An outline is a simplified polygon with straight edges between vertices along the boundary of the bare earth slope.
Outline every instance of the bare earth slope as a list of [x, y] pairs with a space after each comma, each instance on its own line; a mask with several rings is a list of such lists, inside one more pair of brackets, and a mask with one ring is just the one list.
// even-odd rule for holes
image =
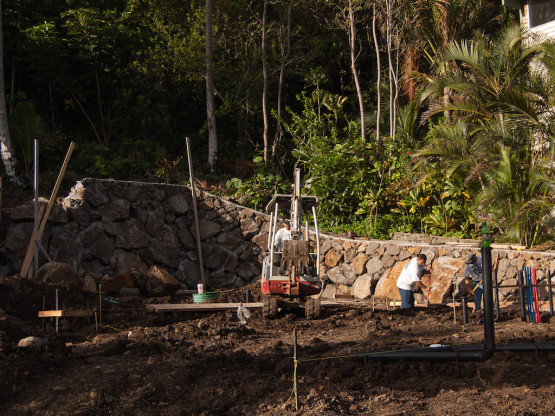
[[[411, 415], [552, 415], [555, 407], [555, 353], [540, 352], [522, 353], [498, 352], [486, 363], [382, 363], [366, 361], [353, 355], [361, 352], [422, 347], [434, 344], [479, 344], [483, 342], [483, 327], [473, 315], [469, 324], [462, 326], [460, 311], [455, 324], [452, 309], [441, 306], [403, 311], [376, 310], [360, 304], [324, 310], [322, 320], [308, 321], [299, 313], [283, 313], [279, 319], [263, 322], [259, 311], [253, 311], [246, 325], [241, 325], [235, 312], [157, 314], [141, 309], [144, 300], [140, 298], [123, 298], [104, 303], [103, 328], [98, 333], [83, 317], [60, 323], [65, 328], [58, 337], [52, 333], [52, 321], [47, 327], [50, 332], [48, 349], [30, 350], [15, 349], [18, 340], [29, 335], [43, 336], [36, 312], [41, 309], [43, 294], [52, 303], [54, 288], [15, 278], [0, 278], [0, 307], [8, 314], [0, 317], [0, 334], [3, 350], [0, 354], [0, 415]], [[542, 324], [525, 324], [515, 311], [503, 313], [496, 327], [496, 342], [500, 344], [540, 341], [555, 342], [552, 324], [546, 315]], [[84, 307], [97, 301], [94, 296], [81, 293], [75, 288], [59, 286], [67, 307]], [[299, 398], [299, 411], [294, 408], [292, 347], [294, 327], [299, 331], [299, 365], [297, 369]], [[244, 299], [245, 289], [224, 293], [220, 302]], [[150, 300], [158, 303], [191, 301], [183, 297]], [[256, 300], [258, 291], [254, 285], [252, 291]], [[108, 308], [128, 309], [122, 313]]]

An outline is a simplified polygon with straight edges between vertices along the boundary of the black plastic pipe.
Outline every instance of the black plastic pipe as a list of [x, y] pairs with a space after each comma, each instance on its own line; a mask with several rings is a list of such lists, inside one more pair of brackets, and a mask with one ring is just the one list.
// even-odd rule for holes
[[[529, 351], [555, 351], [555, 344], [541, 342], [537, 343], [521, 343], [502, 345], [496, 345], [495, 350], [498, 351], [526, 352]], [[473, 346], [470, 345], [466, 346], [462, 346], [458, 347], [459, 351], [468, 350], [479, 350], [482, 346]]]
[[468, 301], [467, 296], [465, 296], [461, 299], [462, 303], [462, 314], [463, 324], [467, 324], [468, 322]]
[[550, 316], [554, 316], [553, 303], [552, 286], [550, 270], [549, 271], [548, 269], [547, 274], [548, 294], [549, 298]]
[[484, 336], [485, 350], [491, 352], [490, 358], [495, 348], [495, 333], [493, 311], [493, 295], [492, 272], [492, 251], [491, 247], [482, 247], [483, 286], [484, 316]]
[[453, 362], [485, 361], [491, 358], [495, 351], [494, 321], [493, 318], [493, 297], [492, 264], [491, 247], [482, 247], [483, 282], [484, 288], [483, 294], [484, 308], [484, 345], [474, 347], [474, 349], [426, 348], [410, 350], [381, 352], [362, 354], [365, 358], [384, 362], [401, 361]]
[[519, 285], [521, 285], [519, 288], [520, 306], [521, 314], [521, 320], [526, 323], [526, 306], [524, 294], [524, 288], [521, 286], [525, 284], [524, 283], [523, 271], [519, 269], [518, 274], [518, 279]]

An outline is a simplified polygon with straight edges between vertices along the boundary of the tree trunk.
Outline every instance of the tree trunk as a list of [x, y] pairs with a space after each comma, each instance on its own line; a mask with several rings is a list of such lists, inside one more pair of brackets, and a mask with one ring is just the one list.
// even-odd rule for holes
[[263, 83], [262, 100], [263, 122], [264, 123], [263, 130], [263, 146], [264, 144], [263, 155], [264, 163], [267, 164], [268, 162], [269, 149], [268, 130], [267, 98], [267, 79], [266, 54], [266, 26], [267, 4], [267, 0], [264, 0], [263, 6], [262, 25], [262, 37], [261, 41], [262, 63]]
[[394, 123], [393, 114], [394, 99], [393, 84], [393, 76], [392, 49], [391, 21], [392, 17], [391, 15], [392, 13], [391, 0], [386, 0], [386, 8], [387, 12], [386, 23], [386, 37], [388, 58], [389, 76], [389, 135], [393, 137], [393, 127]]
[[206, 34], [205, 44], [206, 56], [206, 85], [207, 117], [208, 139], [208, 163], [211, 173], [215, 173], [218, 159], [218, 145], [216, 125], [215, 115], [214, 94], [213, 69], [213, 33], [212, 22], [213, 0], [206, 0], [206, 24], [205, 28]]
[[353, 76], [356, 88], [359, 104], [360, 115], [361, 121], [361, 138], [364, 143], [365, 141], [365, 117], [363, 97], [358, 75], [356, 67], [356, 57], [355, 53], [356, 41], [356, 32], [353, 9], [352, 0], [349, 0], [348, 6], [349, 26], [348, 32], [349, 34], [349, 41], [351, 61], [351, 69]]
[[281, 102], [282, 92], [284, 80], [284, 72], [286, 63], [289, 58], [290, 54], [290, 50], [291, 28], [291, 13], [293, 1], [290, 0], [288, 9], [287, 22], [286, 48], [281, 47], [281, 52], [282, 56], [280, 70], [278, 90], [277, 103], [277, 114], [278, 118], [277, 123], [276, 130], [272, 147], [272, 158], [275, 158], [277, 150], [277, 147], [282, 135], [282, 130], [280, 121], [281, 113]]
[[381, 67], [380, 54], [376, 31], [376, 0], [373, 3], [373, 12], [372, 29], [374, 44], [376, 52], [377, 79], [376, 83], [377, 91], [377, 103], [376, 126], [376, 142], [379, 147], [381, 143], [380, 131], [381, 109]]
[[5, 98], [4, 69], [3, 58], [3, 47], [2, 24], [2, 5], [0, 0], [0, 151], [2, 159], [6, 172], [9, 177], [11, 182], [19, 186], [23, 185], [22, 181], [16, 176], [15, 167], [17, 163], [14, 153], [9, 132], [7, 109]]

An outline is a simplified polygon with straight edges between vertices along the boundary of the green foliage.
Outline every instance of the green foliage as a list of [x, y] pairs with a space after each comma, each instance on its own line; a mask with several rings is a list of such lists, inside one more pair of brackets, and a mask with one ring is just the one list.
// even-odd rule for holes
[[298, 114], [289, 108], [290, 120], [284, 122], [285, 127], [292, 136], [296, 146], [293, 155], [298, 158], [308, 172], [308, 177], [313, 178], [310, 191], [320, 198], [320, 221], [323, 226], [332, 226], [351, 221], [358, 206], [370, 185], [371, 177], [368, 164], [368, 148], [361, 140], [358, 125], [347, 119], [343, 107], [347, 98], [321, 90], [317, 90], [310, 94], [303, 93], [297, 96], [303, 107], [302, 113]]
[[179, 156], [174, 160], [169, 160], [164, 156], [159, 158], [156, 169], [154, 173], [155, 176], [160, 179], [163, 178], [165, 183], [169, 184], [173, 179], [178, 180], [180, 175], [179, 174], [179, 166], [183, 160], [183, 156]]
[[42, 118], [38, 113], [35, 105], [29, 101], [25, 101], [23, 96], [18, 101], [12, 100], [12, 111], [9, 118], [9, 126], [12, 139], [17, 150], [18, 160], [22, 161], [25, 171], [25, 175], [29, 176], [33, 168], [33, 157], [34, 139], [40, 139], [43, 135], [45, 130]]
[[226, 189], [230, 190], [234, 190], [234, 195], [241, 200], [248, 206], [258, 210], [264, 209], [266, 204], [270, 201], [273, 196], [278, 193], [290, 193], [290, 183], [286, 181], [280, 176], [269, 173], [267, 168], [263, 163], [263, 158], [257, 155], [253, 160], [256, 165], [256, 169], [257, 173], [254, 177], [243, 180], [236, 178], [229, 179], [226, 183]]

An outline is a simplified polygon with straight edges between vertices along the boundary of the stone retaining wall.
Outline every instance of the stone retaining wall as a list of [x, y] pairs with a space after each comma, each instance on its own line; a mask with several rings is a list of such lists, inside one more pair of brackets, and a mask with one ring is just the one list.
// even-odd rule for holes
[[[67, 197], [51, 211], [44, 241], [45, 248], [55, 261], [69, 263], [80, 271], [107, 277], [134, 269], [144, 274], [153, 265], [161, 266], [191, 289], [201, 280], [191, 193], [188, 187], [172, 185], [93, 179], [84, 179], [75, 186]], [[351, 239], [326, 234], [321, 236], [322, 270], [329, 280], [325, 295], [332, 297], [337, 291], [363, 298], [374, 295], [391, 299], [396, 293], [394, 282], [405, 261], [420, 253], [425, 253], [435, 270], [432, 286], [432, 299], [439, 301], [450, 293], [451, 282], [459, 280], [466, 254], [480, 250], [419, 242]], [[207, 286], [212, 288], [241, 287], [260, 277], [262, 255], [267, 246], [269, 216], [198, 190], [199, 228]], [[6, 259], [0, 270], [1, 274], [19, 272], [33, 228], [33, 204], [30, 202], [15, 209], [10, 216], [10, 224], [0, 256]], [[503, 250], [494, 250], [500, 257], [498, 279], [512, 285], [518, 269], [525, 265], [538, 268], [538, 279], [544, 282], [547, 269], [555, 270], [555, 253]], [[506, 289], [503, 294], [515, 291]]]

